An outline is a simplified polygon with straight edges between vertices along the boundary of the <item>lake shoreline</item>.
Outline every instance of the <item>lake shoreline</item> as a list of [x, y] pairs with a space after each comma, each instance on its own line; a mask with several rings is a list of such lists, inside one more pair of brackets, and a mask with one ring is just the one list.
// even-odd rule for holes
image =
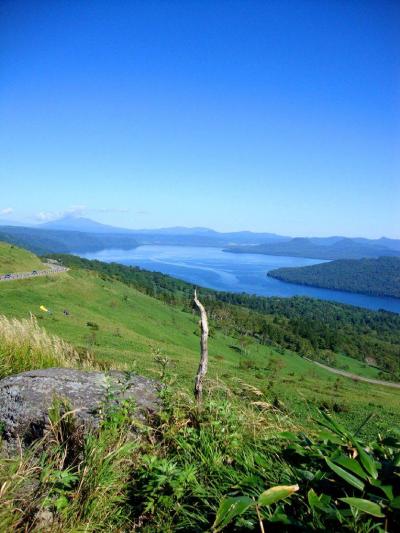
[[285, 297], [302, 296], [331, 301], [362, 308], [400, 313], [400, 300], [393, 298], [376, 297], [357, 293], [321, 288], [282, 281], [266, 275], [269, 271], [283, 267], [299, 267], [322, 263], [326, 261], [313, 259], [283, 256], [268, 256], [260, 254], [233, 254], [224, 252], [223, 248], [155, 245], [142, 245], [131, 250], [106, 249], [101, 252], [76, 254], [84, 258], [135, 266], [152, 271], [157, 271], [196, 285], [224, 292], [244, 293], [267, 297]]
[[351, 294], [356, 294], [380, 298], [386, 298], [391, 299], [395, 301], [400, 301], [400, 297], [398, 298], [393, 296], [382, 294], [378, 295], [354, 290], [349, 290], [344, 288], [338, 289], [331, 288], [321, 285], [317, 284], [313, 284], [305, 282], [295, 281], [288, 280], [282, 277], [275, 275], [273, 271], [265, 273], [267, 276], [278, 280], [282, 282], [291, 284], [318, 288], [330, 291], [336, 291], [345, 292]]

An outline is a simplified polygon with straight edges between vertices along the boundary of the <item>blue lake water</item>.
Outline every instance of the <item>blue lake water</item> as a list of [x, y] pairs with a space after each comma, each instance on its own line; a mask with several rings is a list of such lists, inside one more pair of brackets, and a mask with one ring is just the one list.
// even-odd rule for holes
[[83, 257], [108, 262], [116, 262], [128, 265], [134, 265], [145, 269], [164, 273], [197, 285], [223, 291], [242, 292], [264, 296], [273, 296], [288, 297], [298, 295], [336, 301], [347, 304], [373, 309], [384, 309], [394, 312], [400, 313], [400, 299], [368, 296], [340, 291], [316, 288], [286, 283], [269, 277], [265, 274], [270, 270], [283, 267], [305, 266], [323, 262], [319, 260], [293, 257], [284, 257], [255, 254], [235, 254], [223, 252], [220, 248], [153, 245], [148, 245], [129, 250], [121, 250], [109, 249], [94, 253], [78, 254]]

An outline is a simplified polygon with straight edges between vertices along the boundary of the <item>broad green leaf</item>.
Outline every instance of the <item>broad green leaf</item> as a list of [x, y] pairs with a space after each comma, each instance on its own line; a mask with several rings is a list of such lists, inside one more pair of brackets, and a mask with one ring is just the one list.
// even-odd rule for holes
[[383, 491], [383, 492], [388, 499], [391, 500], [393, 499], [393, 487], [390, 485], [383, 485], [381, 481], [378, 479], [371, 479], [370, 481], [371, 485], [378, 488]]
[[273, 487], [265, 491], [259, 495], [258, 502], [259, 505], [264, 505], [268, 506], [278, 501], [288, 497], [295, 492], [299, 490], [299, 486], [297, 485], [283, 486], [279, 486]]
[[331, 457], [332, 462], [339, 465], [356, 474], [367, 481], [368, 477], [363, 469], [357, 461], [346, 456], [342, 454], [335, 457]]
[[297, 435], [293, 433], [288, 431], [283, 431], [285, 432], [280, 432], [278, 435], [278, 437], [289, 440], [294, 441], [298, 441], [299, 439]]
[[382, 511], [381, 507], [376, 503], [365, 499], [352, 497], [346, 497], [344, 498], [340, 498], [340, 500], [361, 511], [376, 517], [380, 518], [384, 518], [385, 516]]
[[296, 469], [296, 477], [300, 478], [304, 480], [310, 481], [314, 479], [314, 473], [310, 471], [302, 469]]
[[376, 464], [374, 460], [370, 457], [360, 445], [356, 443], [356, 447], [359, 454], [360, 460], [363, 466], [370, 476], [375, 479], [379, 476], [378, 475]]
[[400, 509], [400, 496], [397, 496], [390, 501], [390, 506], [395, 509]]
[[360, 490], [363, 490], [365, 485], [364, 482], [352, 474], [345, 470], [339, 466], [333, 463], [327, 458], [325, 458], [327, 465], [340, 477], [346, 481], [351, 485]]
[[317, 509], [318, 510], [325, 510], [325, 507], [321, 502], [319, 498], [313, 489], [310, 489], [307, 495], [309, 505], [310, 505], [313, 510]]
[[331, 442], [335, 444], [341, 444], [343, 440], [331, 431], [327, 429], [323, 429], [325, 430], [320, 430], [318, 433], [318, 438], [323, 441], [326, 441]]
[[278, 523], [286, 525], [290, 525], [295, 523], [295, 522], [292, 517], [289, 516], [285, 514], [279, 506], [278, 506], [276, 510], [273, 514], [273, 515], [268, 518], [268, 521], [272, 523]]
[[336, 510], [330, 505], [331, 499], [328, 495], [322, 493], [319, 497], [312, 488], [310, 489], [307, 496], [308, 498], [308, 502], [313, 511], [321, 511], [325, 513], [330, 514], [335, 513]]
[[255, 503], [252, 499], [246, 496], [240, 496], [238, 497], [229, 497], [222, 500], [216, 515], [215, 521], [213, 525], [213, 531], [216, 532], [220, 531], [230, 523], [231, 523], [233, 519], [242, 514], [251, 506]]
[[317, 470], [314, 475], [314, 481], [319, 481], [325, 477], [327, 475], [321, 470]]
[[324, 419], [324, 422], [320, 421], [320, 424], [334, 432], [336, 434], [338, 434], [347, 438], [349, 437], [349, 434], [344, 427], [339, 422], [335, 420], [329, 415], [323, 411], [320, 411], [320, 413]]

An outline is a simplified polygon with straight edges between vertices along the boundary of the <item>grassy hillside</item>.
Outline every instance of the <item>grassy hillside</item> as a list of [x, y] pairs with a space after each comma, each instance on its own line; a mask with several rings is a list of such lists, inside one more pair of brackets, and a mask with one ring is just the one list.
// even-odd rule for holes
[[[309, 358], [328, 361], [331, 366], [336, 356], [343, 354], [361, 361], [374, 360], [376, 365], [384, 372], [385, 379], [400, 381], [400, 315], [383, 311], [378, 312], [333, 302], [301, 297], [286, 298], [264, 297], [242, 293], [221, 292], [203, 288], [202, 297], [216, 328], [230, 335], [233, 330], [238, 335], [252, 338], [258, 343], [276, 346], [296, 352]], [[161, 273], [153, 272], [119, 264], [88, 260], [69, 255], [54, 255], [53, 257], [70, 268], [96, 272], [101, 276], [117, 280], [162, 301], [180, 308], [191, 309], [193, 285]]]
[[287, 282], [366, 294], [377, 296], [387, 296], [400, 298], [400, 257], [381, 257], [377, 259], [339, 260], [321, 264], [295, 268], [281, 268], [267, 272], [269, 276], [276, 278]]
[[[11, 281], [0, 285], [0, 377], [35, 367], [65, 366], [89, 368], [120, 367], [164, 380], [163, 408], [145, 423], [136, 419], [134, 406], [126, 401], [116, 403], [113, 396], [102, 405], [99, 424], [84, 438], [71, 412], [62, 414], [62, 405], [55, 403], [43, 438], [14, 458], [0, 456], [0, 529], [5, 532], [50, 531], [172, 532], [237, 531], [348, 531], [397, 530], [400, 519], [398, 501], [400, 496], [398, 455], [400, 440], [394, 431], [400, 415], [400, 391], [338, 377], [284, 347], [263, 344], [245, 333], [233, 322], [222, 324], [231, 310], [239, 310], [244, 332], [259, 315], [252, 310], [229, 305], [213, 307], [205, 292], [199, 295], [209, 306], [211, 331], [209, 372], [202, 405], [193, 402], [192, 385], [199, 358], [199, 318], [184, 301], [168, 293], [168, 304], [102, 272], [75, 268], [53, 277]], [[374, 378], [378, 370], [338, 353], [337, 366]], [[277, 491], [284, 500], [275, 503]], [[43, 303], [50, 312], [39, 310]]]
[[[199, 355], [199, 328], [196, 314], [178, 309], [144, 294], [120, 282], [101, 276], [94, 272], [74, 270], [56, 277], [13, 281], [0, 286], [2, 311], [6, 316], [24, 318], [32, 312], [37, 316], [39, 324], [51, 333], [57, 334], [80, 350], [90, 350], [98, 360], [109, 366], [122, 364], [148, 376], [156, 376], [157, 369], [154, 360], [158, 354], [168, 357], [172, 362], [171, 371], [177, 375], [180, 386], [191, 389]], [[400, 391], [370, 385], [335, 376], [288, 350], [262, 345], [248, 338], [244, 347], [243, 338], [232, 331], [232, 337], [212, 326], [209, 377], [214, 383], [223, 382], [241, 395], [239, 379], [256, 386], [266, 393], [270, 400], [305, 424], [311, 424], [311, 418], [319, 407], [330, 407], [354, 426], [369, 412], [376, 412], [374, 421], [367, 430], [377, 431], [391, 425], [400, 415]], [[349, 366], [351, 370], [376, 378], [379, 371], [344, 356], [340, 360], [340, 366]], [[50, 310], [50, 314], [42, 313], [38, 308], [43, 304]]]
[[20, 272], [30, 272], [28, 271], [43, 269], [43, 264], [37, 256], [26, 250], [4, 242], [0, 242], [0, 274]]

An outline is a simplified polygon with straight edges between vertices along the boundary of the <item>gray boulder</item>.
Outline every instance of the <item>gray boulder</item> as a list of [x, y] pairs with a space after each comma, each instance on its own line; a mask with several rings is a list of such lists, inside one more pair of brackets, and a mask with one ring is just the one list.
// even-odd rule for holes
[[77, 410], [75, 415], [79, 423], [86, 429], [97, 426], [99, 416], [99, 409], [106, 399], [110, 401], [116, 401], [122, 399], [133, 399], [135, 403], [138, 417], [145, 417], [147, 413], [156, 412], [159, 406], [158, 393], [160, 386], [155, 381], [136, 375], [129, 375], [122, 372], [113, 371], [108, 373], [94, 371], [90, 372], [63, 368], [51, 368], [41, 370], [29, 371], [8, 377], [0, 380], [0, 430], [8, 446], [12, 448], [16, 445], [18, 436], [23, 445], [28, 445], [43, 435], [48, 419], [48, 412], [56, 397], [67, 400], [72, 409]]

